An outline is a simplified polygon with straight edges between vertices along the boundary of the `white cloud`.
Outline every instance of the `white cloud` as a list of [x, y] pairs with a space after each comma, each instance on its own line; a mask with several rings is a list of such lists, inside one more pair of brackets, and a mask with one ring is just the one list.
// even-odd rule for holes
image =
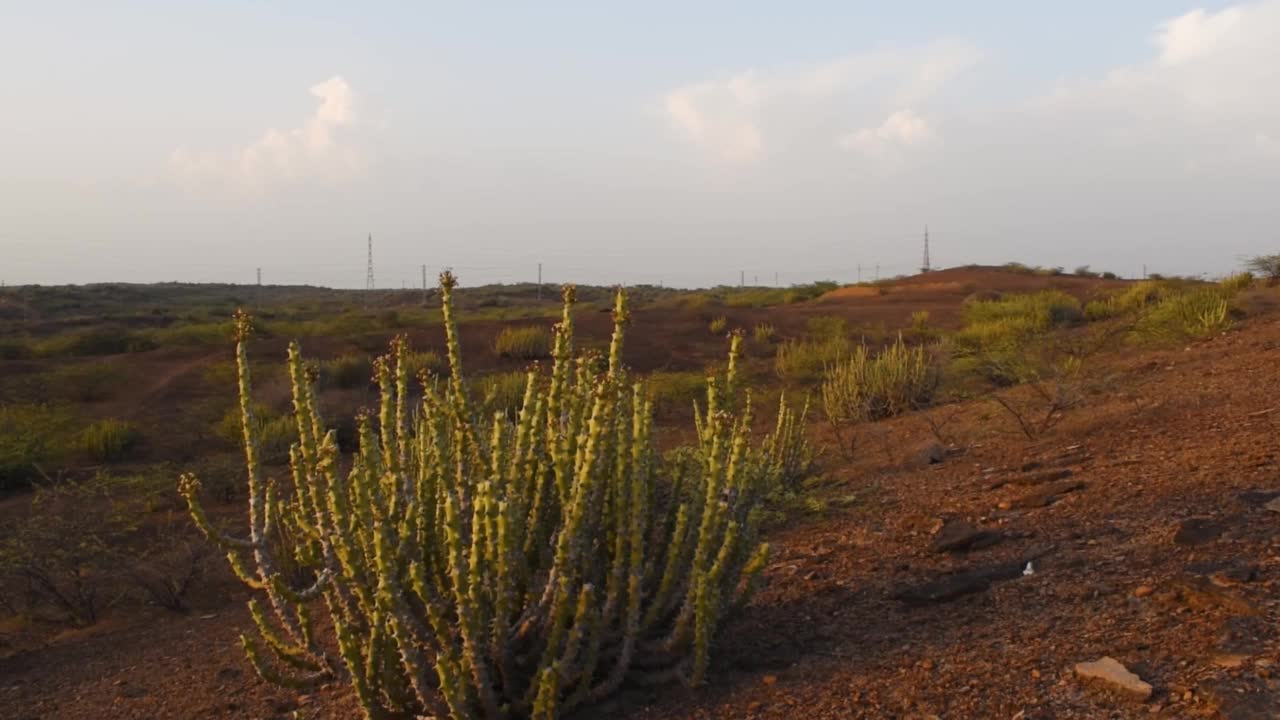
[[[827, 62], [775, 68], [767, 71], [747, 70], [723, 78], [683, 86], [666, 94], [663, 107], [669, 124], [690, 143], [716, 157], [737, 164], [752, 162], [778, 149], [809, 145], [827, 148], [851, 133], [843, 130], [852, 111], [879, 115], [895, 108], [925, 103], [980, 60], [983, 53], [969, 44], [941, 43], [918, 49], [876, 51], [844, 56]], [[908, 125], [888, 132], [912, 133], [911, 120], [918, 126], [922, 123], [910, 110], [892, 121]]]
[[1230, 41], [1231, 36], [1241, 31], [1241, 20], [1244, 13], [1240, 7], [1231, 7], [1216, 13], [1211, 13], [1198, 9], [1164, 22], [1159, 26], [1155, 40], [1160, 50], [1159, 60], [1162, 64], [1173, 65], [1207, 55]]
[[938, 135], [928, 123], [909, 108], [897, 111], [888, 116], [878, 127], [864, 128], [842, 136], [837, 142], [841, 149], [871, 155], [881, 155], [892, 152], [921, 148], [938, 142]]
[[269, 129], [257, 140], [243, 147], [226, 151], [193, 151], [186, 148], [175, 149], [170, 158], [170, 165], [174, 173], [185, 182], [213, 182], [255, 190], [302, 181], [317, 180], [332, 182], [346, 180], [360, 174], [366, 166], [366, 159], [358, 147], [348, 141], [346, 134], [357, 122], [353, 93], [347, 82], [340, 76], [334, 76], [308, 89], [320, 101], [313, 114], [298, 127], [286, 130]]

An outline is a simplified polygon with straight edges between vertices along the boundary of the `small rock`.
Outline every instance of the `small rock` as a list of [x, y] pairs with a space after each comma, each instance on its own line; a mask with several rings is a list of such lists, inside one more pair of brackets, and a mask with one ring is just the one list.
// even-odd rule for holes
[[1276, 499], [1280, 499], [1280, 490], [1250, 490], [1237, 495], [1238, 501], [1247, 506], [1252, 507], [1262, 507], [1267, 505], [1272, 501]]
[[926, 658], [920, 662], [920, 666], [923, 670], [930, 671], [934, 669], [935, 665], [933, 660]]
[[929, 445], [917, 452], [914, 459], [916, 464], [923, 466], [942, 463], [946, 458], [946, 450], [941, 444], [934, 443]]
[[763, 684], [770, 686], [777, 684], [778, 679], [776, 675], [765, 675], [762, 679]]
[[1079, 663], [1075, 665], [1075, 673], [1083, 679], [1100, 681], [1144, 701], [1150, 697], [1153, 691], [1152, 686], [1131, 672], [1123, 665], [1108, 655], [1096, 661]]
[[1212, 542], [1222, 535], [1226, 528], [1223, 523], [1207, 518], [1190, 518], [1182, 522], [1174, 536], [1173, 540], [1175, 544], [1185, 546], [1197, 546]]
[[1268, 510], [1275, 512], [1280, 512], [1280, 497], [1271, 500], [1264, 504], [1263, 507]]
[[1242, 667], [1248, 659], [1249, 655], [1225, 653], [1218, 653], [1213, 657], [1212, 661], [1215, 666], [1228, 669], [1236, 669]]
[[943, 524], [937, 533], [932, 544], [933, 552], [947, 552], [956, 553], [988, 547], [999, 542], [1003, 537], [999, 532], [982, 529], [964, 520], [952, 520]]
[[1048, 506], [1056, 502], [1069, 493], [1084, 489], [1087, 486], [1083, 482], [1067, 480], [1046, 484], [1031, 492], [1014, 500], [1011, 506], [1017, 508], [1036, 508]]
[[1138, 598], [1144, 598], [1153, 594], [1154, 588], [1149, 585], [1141, 585], [1134, 590], [1133, 595]]

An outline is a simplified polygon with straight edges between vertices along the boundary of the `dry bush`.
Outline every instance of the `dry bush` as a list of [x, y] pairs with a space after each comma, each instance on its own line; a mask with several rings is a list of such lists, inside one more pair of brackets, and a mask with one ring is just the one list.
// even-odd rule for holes
[[545, 328], [534, 326], [525, 327], [507, 327], [502, 330], [494, 341], [494, 352], [501, 357], [529, 360], [543, 359], [550, 357], [552, 346], [551, 336]]

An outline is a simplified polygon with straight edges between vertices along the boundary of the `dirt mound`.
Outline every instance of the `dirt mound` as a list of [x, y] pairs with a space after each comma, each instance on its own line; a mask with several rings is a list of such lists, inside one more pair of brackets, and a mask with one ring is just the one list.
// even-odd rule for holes
[[1021, 293], [1045, 290], [1059, 290], [1081, 297], [1090, 297], [1125, 286], [1132, 281], [1083, 277], [1071, 275], [1053, 275], [1024, 272], [995, 267], [974, 267], [968, 266], [924, 273], [873, 285], [861, 285], [839, 288], [821, 296], [817, 302], [826, 303], [856, 301], [861, 302], [894, 295], [907, 295], [924, 299], [963, 298], [977, 291], [992, 291], [1006, 293]]

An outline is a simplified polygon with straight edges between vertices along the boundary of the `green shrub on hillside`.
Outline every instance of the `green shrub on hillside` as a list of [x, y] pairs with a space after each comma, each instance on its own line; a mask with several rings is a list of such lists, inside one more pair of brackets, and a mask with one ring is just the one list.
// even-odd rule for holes
[[822, 394], [824, 410], [830, 422], [838, 425], [877, 420], [924, 407], [931, 403], [938, 384], [938, 375], [923, 345], [908, 348], [900, 335], [896, 342], [873, 356], [865, 346], [859, 346], [848, 356], [832, 364], [823, 375]]
[[849, 353], [852, 346], [849, 340], [844, 338], [834, 338], [820, 341], [790, 340], [778, 346], [775, 358], [775, 372], [783, 380], [790, 383], [810, 383], [820, 380], [826, 367]]
[[364, 355], [347, 354], [320, 363], [320, 382], [325, 385], [343, 389], [350, 389], [369, 386], [372, 382], [372, 361], [369, 357]]
[[551, 336], [545, 328], [537, 326], [526, 326], [524, 327], [507, 327], [502, 330], [494, 341], [494, 351], [498, 356], [526, 360], [536, 360], [550, 357], [552, 346]]
[[79, 450], [93, 462], [116, 462], [126, 459], [134, 449], [142, 437], [137, 429], [130, 423], [112, 418], [107, 418], [90, 424], [80, 435]]
[[1253, 273], [1246, 271], [1229, 276], [1220, 282], [1220, 286], [1224, 291], [1230, 295], [1234, 295], [1249, 289], [1255, 284], [1255, 278]]
[[817, 340], [846, 339], [849, 334], [848, 322], [843, 318], [836, 316], [816, 316], [806, 319], [806, 331], [809, 336]]
[[772, 343], [776, 337], [776, 329], [772, 324], [764, 323], [760, 323], [754, 327], [752, 336], [755, 343], [761, 345], [766, 345]]
[[686, 412], [690, 410], [697, 399], [706, 392], [707, 373], [694, 371], [658, 371], [650, 374], [646, 381], [655, 412], [663, 415], [674, 412]]
[[708, 325], [708, 330], [713, 334], [722, 334], [726, 332], [728, 323], [726, 316], [718, 316], [713, 318]]
[[46, 405], [26, 405], [9, 404], [0, 406], [0, 492], [30, 485], [32, 481], [56, 470], [64, 461], [74, 439], [74, 420], [66, 410]]
[[[758, 505], [768, 479], [761, 449], [751, 441], [751, 409], [735, 387], [740, 338], [734, 337], [727, 374], [708, 384], [706, 407], [696, 420], [697, 441], [678, 464], [663, 463], [653, 444], [650, 405], [621, 365], [621, 344], [628, 315], [623, 294], [618, 295], [613, 342], [603, 371], [573, 356], [573, 290], [567, 289], [550, 374], [528, 373], [523, 409], [514, 420], [486, 415], [462, 374], [457, 326], [452, 313], [453, 277], [445, 273], [441, 286], [448, 338], [449, 380], [442, 392], [431, 388], [411, 413], [403, 341], [376, 365], [381, 401], [377, 420], [360, 420], [361, 443], [349, 473], [341, 468], [332, 434], [321, 434], [315, 394], [296, 344], [289, 350], [299, 433], [291, 485], [269, 485], [261, 472], [254, 433], [246, 437], [249, 510], [248, 538], [229, 537], [211, 527], [199, 502], [199, 481], [187, 474], [180, 483], [197, 525], [228, 552], [233, 569], [255, 592], [249, 608], [262, 640], [241, 638], [250, 662], [264, 679], [289, 687], [308, 688], [339, 680], [349, 683], [368, 717], [556, 718], [608, 697], [629, 681], [704, 680], [716, 630], [749, 596], [768, 555], [760, 540]], [[250, 387], [241, 382], [241, 404], [252, 431]], [[313, 626], [310, 619], [322, 603], [327, 621]], [[241, 369], [248, 365], [243, 340], [236, 350]]]
[[1135, 330], [1138, 336], [1146, 339], [1172, 341], [1204, 337], [1221, 332], [1231, 327], [1230, 305], [1226, 295], [1221, 288], [1210, 286], [1175, 294], [1161, 301], [1140, 319]]

